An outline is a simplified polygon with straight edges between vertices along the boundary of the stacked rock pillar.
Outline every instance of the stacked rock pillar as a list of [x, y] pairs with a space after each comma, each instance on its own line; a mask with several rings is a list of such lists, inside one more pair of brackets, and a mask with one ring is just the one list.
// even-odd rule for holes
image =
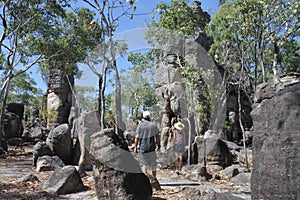
[[54, 69], [49, 69], [48, 82], [47, 107], [47, 128], [51, 130], [54, 126], [65, 123], [68, 123], [68, 119], [70, 111], [72, 104], [72, 93], [70, 85], [72, 86], [74, 85], [74, 81], [73, 76], [67, 75], [63, 75], [61, 70], [59, 69]]

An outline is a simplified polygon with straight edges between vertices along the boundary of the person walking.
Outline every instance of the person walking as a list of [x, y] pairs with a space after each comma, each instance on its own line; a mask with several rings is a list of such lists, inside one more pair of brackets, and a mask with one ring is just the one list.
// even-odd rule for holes
[[182, 130], [184, 128], [184, 124], [180, 122], [176, 122], [178, 123], [175, 123], [172, 131], [173, 137], [172, 135], [173, 141], [173, 149], [175, 153], [176, 157], [176, 173], [179, 174], [182, 169], [183, 163], [183, 159], [182, 154], [184, 153], [185, 149], [184, 138], [184, 134]]
[[151, 113], [148, 111], [144, 111], [143, 114], [143, 119], [138, 125], [136, 130], [136, 134], [134, 144], [134, 153], [138, 153], [138, 157], [139, 161], [142, 166], [142, 169], [143, 173], [148, 174], [149, 171], [152, 171], [152, 175], [156, 178], [156, 169], [157, 165], [156, 158], [157, 158], [156, 153], [156, 144], [157, 146], [157, 150], [161, 149], [160, 148], [160, 138], [159, 131], [155, 123], [151, 121]]

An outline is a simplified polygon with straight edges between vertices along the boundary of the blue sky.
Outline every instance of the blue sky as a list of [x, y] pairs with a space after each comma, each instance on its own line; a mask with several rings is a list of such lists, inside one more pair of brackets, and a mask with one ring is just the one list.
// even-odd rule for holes
[[[130, 51], [137, 51], [141, 50], [142, 51], [150, 47], [148, 45], [143, 37], [143, 32], [146, 24], [151, 22], [152, 16], [152, 12], [155, 8], [158, 3], [163, 2], [170, 2], [170, 0], [163, 1], [159, 0], [137, 0], [135, 4], [137, 8], [136, 13], [150, 13], [148, 14], [138, 15], [131, 19], [126, 17], [121, 19], [118, 27], [116, 31], [116, 37], [119, 39], [126, 40]], [[81, 80], [77, 80], [75, 84], [83, 85], [87, 85], [97, 87], [94, 82], [98, 82], [96, 77], [91, 73], [87, 71], [89, 71], [87, 67], [83, 67], [82, 69], [84, 72]], [[214, 0], [203, 0], [199, 2], [203, 3], [202, 4], [202, 9], [207, 12], [212, 16], [214, 12], [216, 12], [218, 8], [218, 2], [220, 1]], [[37, 83], [39, 88], [43, 89], [43, 91], [46, 91], [46, 81], [42, 80], [37, 72], [37, 66], [30, 70], [35, 74], [34, 78]], [[126, 63], [127, 57], [123, 57], [118, 59], [118, 65], [125, 67], [130, 64]], [[86, 4], [78, 3], [77, 2], [76, 6], [83, 6]]]
[[[120, 32], [136, 28], [145, 26], [145, 23], [150, 21], [152, 17], [152, 13], [151, 14], [145, 15], [135, 16], [133, 20], [131, 20], [124, 18], [120, 21], [120, 26], [117, 32]], [[136, 6], [137, 8], [136, 13], [149, 13], [153, 11], [155, 9], [156, 5], [160, 3], [161, 2], [170, 2], [170, 0], [164, 0], [166, 1], [158, 0], [137, 0], [136, 2]], [[219, 1], [215, 0], [199, 0], [202, 4], [202, 10], [207, 11], [210, 15], [214, 15], [212, 14], [217, 11]]]

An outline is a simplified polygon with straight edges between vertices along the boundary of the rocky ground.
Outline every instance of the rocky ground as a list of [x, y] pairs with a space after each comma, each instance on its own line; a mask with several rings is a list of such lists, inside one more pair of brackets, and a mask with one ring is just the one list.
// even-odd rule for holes
[[[36, 172], [35, 168], [32, 165], [32, 147], [27, 147], [22, 150], [10, 148], [10, 149], [6, 158], [0, 158], [0, 199], [97, 199], [93, 180], [92, 173], [88, 171], [87, 176], [82, 178], [83, 182], [86, 187], [86, 191], [74, 194], [55, 196], [51, 196], [41, 189], [44, 181], [48, 179], [52, 172]], [[231, 194], [240, 199], [250, 199], [250, 188], [249, 183], [240, 184], [221, 180], [212, 180], [208, 181], [192, 180], [188, 179], [188, 171], [186, 167], [180, 175], [176, 174], [172, 169], [160, 169], [157, 176], [162, 189], [153, 191], [153, 200], [167, 200], [196, 199], [190, 195], [194, 193], [190, 189], [203, 187], [212, 189], [217, 192]], [[36, 176], [38, 180], [22, 181], [22, 178], [30, 173]]]

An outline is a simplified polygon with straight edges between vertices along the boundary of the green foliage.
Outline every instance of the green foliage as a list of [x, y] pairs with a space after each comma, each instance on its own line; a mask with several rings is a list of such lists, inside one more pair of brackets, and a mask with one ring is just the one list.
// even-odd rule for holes
[[147, 34], [147, 38], [149, 43], [158, 42], [159, 45], [163, 43], [172, 37], [174, 39], [177, 37], [183, 38], [188, 37], [196, 37], [196, 36], [200, 30], [205, 31], [206, 26], [210, 20], [210, 17], [208, 13], [202, 11], [200, 2], [196, 3], [194, 1], [193, 5], [189, 5], [189, 0], [171, 0], [171, 3], [160, 2], [156, 7], [156, 11], [153, 17], [153, 20], [150, 26]]
[[[261, 81], [267, 81], [268, 77], [272, 78], [272, 68], [275, 64], [280, 73], [285, 73], [297, 70], [298, 67], [296, 63], [299, 52], [299, 45], [296, 41], [296, 38], [299, 37], [299, 13], [300, 5], [299, 1], [293, 0], [284, 1], [280, 0], [273, 1], [269, 0], [263, 0], [259, 1], [253, 0], [237, 0], [233, 1], [228, 1], [222, 4], [218, 12], [216, 12], [208, 28], [208, 34], [214, 38], [214, 43], [209, 54], [216, 58], [219, 63], [225, 65], [233, 65], [236, 63], [243, 64], [257, 83]], [[278, 61], [274, 60], [276, 50], [274, 45], [278, 46], [280, 55]]]
[[282, 44], [282, 49], [280, 53], [280, 57], [282, 65], [286, 67], [282, 68], [282, 72], [280, 72], [285, 74], [291, 72], [296, 72], [300, 73], [300, 64], [299, 66], [300, 60], [300, 42], [296, 40], [289, 40], [291, 41], [284, 42], [283, 46]]
[[21, 102], [25, 104], [31, 104], [36, 97], [37, 96], [42, 94], [42, 93], [37, 87], [37, 85], [34, 79], [30, 77], [30, 75], [26, 73], [24, 73], [14, 78], [10, 83], [9, 92], [10, 90], [7, 101], [10, 102]]
[[[69, 6], [68, 0], [56, 1], [49, 0], [43, 1], [24, 1], [17, 0], [13, 1], [0, 1], [5, 7], [1, 14], [3, 31], [1, 41], [1, 60], [0, 58], [2, 76], [5, 80], [12, 79], [10, 86], [10, 90], [15, 100], [17, 94], [20, 93], [19, 99], [25, 100], [23, 96], [29, 96], [38, 90], [33, 86], [34, 84], [27, 75], [22, 75], [26, 68], [38, 57], [47, 59], [47, 62], [39, 63], [42, 68], [41, 72], [45, 75], [48, 69], [54, 67], [63, 69], [65, 74], [71, 74], [76, 73], [77, 69], [76, 64], [84, 59], [87, 51], [94, 47], [99, 40], [99, 26], [90, 27], [95, 14], [87, 9], [81, 9], [74, 11], [64, 9]], [[20, 78], [15, 77], [17, 74], [21, 74]], [[24, 66], [24, 71], [22, 72], [22, 66]], [[29, 91], [30, 93], [23, 91]]]
[[[212, 112], [213, 107], [212, 102], [212, 98], [215, 94], [214, 93], [204, 81], [206, 79], [210, 79], [208, 78], [212, 75], [208, 72], [203, 72], [205, 71], [200, 72], [199, 68], [192, 64], [193, 65], [186, 66], [182, 66], [178, 69], [181, 74], [184, 78], [183, 81], [185, 85], [186, 83], [187, 88], [186, 89], [187, 94], [185, 95], [188, 97], [190, 105], [193, 108], [189, 111], [191, 115], [198, 114], [200, 119], [202, 123], [209, 123], [210, 117], [209, 117], [211, 112]], [[193, 103], [193, 98], [190, 98], [194, 95], [195, 90], [197, 94]]]
[[171, 4], [163, 3], [163, 2], [157, 5], [156, 10], [159, 17], [159, 21], [158, 22], [154, 21], [152, 22], [152, 26], [170, 30], [177, 32], [184, 35], [194, 35], [196, 32], [197, 28], [201, 25], [202, 25], [202, 19], [200, 15], [196, 15], [192, 7], [188, 5], [188, 1], [186, 0], [173, 0], [169, 3]]
[[121, 77], [122, 85], [122, 95], [123, 103], [122, 101], [123, 106], [127, 112], [124, 116], [135, 116], [138, 111], [144, 110], [151, 107], [156, 104], [156, 99], [155, 90], [152, 79], [154, 75], [152, 70], [151, 70], [150, 66], [153, 66], [153, 57], [155, 54], [155, 49], [154, 51], [150, 51], [144, 54], [140, 53], [133, 53], [128, 56], [128, 61], [130, 61], [133, 65], [127, 72], [124, 76]]
[[[28, 56], [32, 56], [36, 54], [41, 54], [46, 56], [44, 57], [50, 60], [41, 67], [51, 68], [54, 67], [64, 69], [66, 74], [76, 71], [76, 63], [80, 62], [87, 56], [87, 52], [95, 47], [100, 40], [100, 29], [95, 25], [91, 24], [95, 15], [95, 14], [87, 9], [83, 8], [73, 12], [64, 10], [60, 11], [62, 16], [57, 16], [49, 22], [42, 13], [40, 14], [40, 18], [36, 23], [39, 27], [38, 29], [34, 29], [32, 34], [26, 36], [23, 41], [22, 46], [24, 55]], [[30, 30], [33, 27], [29, 27]]]
[[95, 95], [95, 88], [91, 86], [81, 86], [77, 85], [76, 87], [75, 85], [76, 99], [76, 103], [78, 103], [83, 110], [93, 110], [97, 109], [97, 99]]
[[153, 67], [154, 63], [154, 60], [157, 59], [158, 55], [160, 52], [160, 51], [156, 49], [152, 49], [143, 54], [139, 52], [137, 53], [130, 53], [127, 60], [133, 64], [133, 67], [130, 68], [135, 70], [134, 71], [141, 73], [150, 72], [149, 68]]

